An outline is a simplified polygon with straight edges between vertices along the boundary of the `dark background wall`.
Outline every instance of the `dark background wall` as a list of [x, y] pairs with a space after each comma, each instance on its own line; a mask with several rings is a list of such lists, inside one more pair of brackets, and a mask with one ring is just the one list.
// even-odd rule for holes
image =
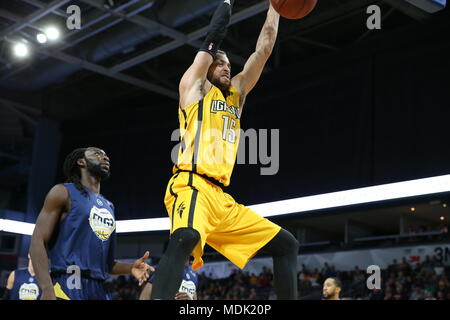
[[[450, 129], [448, 125], [450, 102], [450, 45], [447, 40], [450, 33], [449, 24], [441, 22], [437, 25], [421, 25], [403, 29], [383, 37], [374, 37], [366, 43], [302, 63], [298, 63], [264, 74], [256, 89], [248, 97], [242, 119], [242, 128], [269, 129], [280, 129], [280, 170], [275, 176], [259, 176], [260, 165], [236, 165], [229, 192], [239, 202], [251, 204], [444, 174], [448, 174], [450, 159]], [[102, 192], [116, 204], [118, 219], [166, 216], [163, 200], [166, 185], [171, 173], [170, 153], [176, 142], [170, 142], [171, 132], [178, 127], [177, 104], [155, 105], [150, 101], [116, 101], [122, 110], [101, 113], [88, 117], [62, 122], [63, 139], [59, 164], [58, 181], [62, 180], [60, 168], [65, 155], [73, 149], [82, 146], [99, 146], [108, 153], [112, 162], [112, 177], [104, 184]], [[180, 66], [180, 77], [184, 70]]]

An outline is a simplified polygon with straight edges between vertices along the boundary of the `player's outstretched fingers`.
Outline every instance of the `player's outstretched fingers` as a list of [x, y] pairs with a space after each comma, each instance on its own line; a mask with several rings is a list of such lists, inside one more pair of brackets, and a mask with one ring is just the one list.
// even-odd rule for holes
[[150, 255], [149, 251], [146, 251], [144, 255], [138, 260], [141, 260], [143, 262], [148, 259]]

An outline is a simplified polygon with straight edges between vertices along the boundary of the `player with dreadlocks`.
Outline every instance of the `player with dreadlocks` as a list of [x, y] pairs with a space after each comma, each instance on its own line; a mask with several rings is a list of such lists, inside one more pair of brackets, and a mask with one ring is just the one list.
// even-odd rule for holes
[[110, 160], [103, 150], [94, 147], [74, 149], [65, 159], [63, 167], [67, 182], [53, 187], [47, 195], [42, 209], [38, 217], [31, 242], [30, 253], [37, 278], [42, 291], [41, 299], [90, 300], [98, 300], [111, 299], [104, 284], [108, 274], [115, 275], [131, 274], [138, 280], [140, 285], [148, 279], [150, 271], [155, 270], [144, 262], [149, 257], [149, 251], [133, 263], [118, 262], [114, 258], [114, 252], [116, 239], [114, 209], [114, 205], [100, 194], [100, 183], [110, 175]]

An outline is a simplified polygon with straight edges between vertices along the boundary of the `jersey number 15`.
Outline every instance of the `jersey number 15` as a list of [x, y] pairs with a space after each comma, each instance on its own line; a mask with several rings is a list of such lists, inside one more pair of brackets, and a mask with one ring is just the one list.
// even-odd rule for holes
[[234, 144], [236, 141], [236, 132], [235, 128], [236, 124], [236, 121], [228, 116], [223, 115], [222, 118], [224, 119], [224, 123], [222, 135], [223, 140], [227, 141]]

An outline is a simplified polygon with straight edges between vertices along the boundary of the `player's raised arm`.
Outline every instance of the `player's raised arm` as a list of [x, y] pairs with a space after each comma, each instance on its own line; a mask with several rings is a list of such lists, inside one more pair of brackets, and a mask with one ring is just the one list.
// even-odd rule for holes
[[232, 80], [232, 85], [239, 89], [241, 96], [245, 96], [253, 89], [260, 77], [266, 63], [272, 52], [277, 37], [279, 21], [279, 15], [270, 4], [266, 19], [257, 41], [255, 52], [250, 56], [245, 65], [243, 71], [236, 75]]
[[52, 236], [54, 230], [60, 219], [62, 213], [67, 210], [68, 201], [69, 197], [67, 189], [62, 185], [56, 185], [51, 189], [46, 198], [42, 209], [37, 219], [34, 231], [32, 236], [30, 248], [30, 254], [32, 261], [34, 270], [40, 286], [42, 289], [42, 294], [41, 299], [56, 299], [51, 278], [49, 272], [48, 256], [46, 248]]
[[228, 24], [230, 19], [234, 0], [223, 0], [223, 1], [216, 10], [211, 20], [207, 36], [195, 58], [193, 63], [184, 74], [179, 84], [180, 102], [180, 107], [183, 109], [190, 104], [201, 99], [205, 92], [204, 87], [206, 80], [209, 67], [213, 62], [220, 45], [226, 34]]

